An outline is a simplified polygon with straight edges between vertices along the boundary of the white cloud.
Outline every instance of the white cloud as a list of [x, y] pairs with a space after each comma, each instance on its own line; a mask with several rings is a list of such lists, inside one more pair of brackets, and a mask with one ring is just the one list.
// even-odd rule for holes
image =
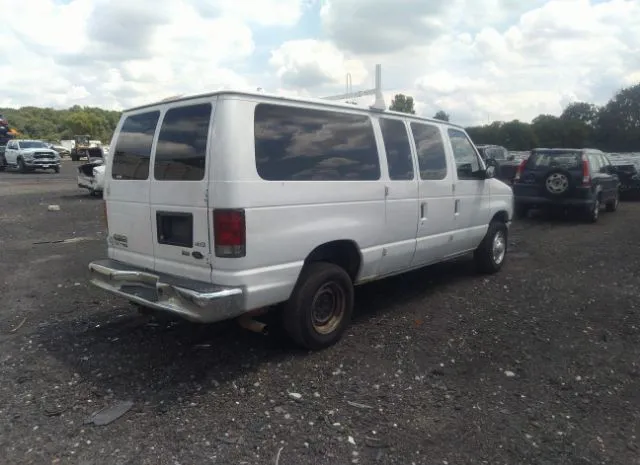
[[356, 85], [362, 84], [367, 75], [367, 71], [360, 60], [347, 58], [344, 53], [328, 42], [324, 42], [311, 39], [285, 42], [276, 50], [272, 52], [270, 63], [276, 71], [277, 76], [281, 79], [284, 84], [293, 88], [311, 88], [342, 83], [346, 83], [347, 72], [351, 75], [351, 84]]
[[[640, 2], [636, 0], [324, 0], [249, 0], [30, 0], [26, 1], [0, 0], [0, 11], [11, 11], [11, 19], [0, 28], [0, 106], [38, 105], [42, 106], [99, 105], [117, 109], [177, 94], [186, 94], [230, 86], [254, 89], [259, 86], [282, 94], [314, 96], [344, 92], [346, 74], [350, 72], [354, 91], [371, 87], [375, 63], [383, 64], [383, 85], [388, 103], [398, 91], [414, 96], [418, 111], [430, 116], [441, 109], [451, 114], [452, 120], [464, 124], [486, 122], [488, 118], [529, 120], [540, 113], [558, 113], [572, 99], [604, 104], [620, 87], [635, 84], [640, 78]], [[364, 97], [361, 103], [368, 104], [373, 98]]]

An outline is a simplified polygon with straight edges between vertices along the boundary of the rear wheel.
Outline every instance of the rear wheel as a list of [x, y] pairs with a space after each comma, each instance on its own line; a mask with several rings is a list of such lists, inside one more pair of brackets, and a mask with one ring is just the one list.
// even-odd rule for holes
[[619, 191], [616, 191], [614, 199], [606, 204], [606, 211], [609, 212], [614, 212], [617, 210], [619, 202], [619, 198], [620, 196]]
[[290, 298], [284, 306], [282, 314], [284, 329], [292, 340], [297, 344], [307, 349], [316, 350], [328, 347], [339, 341], [349, 324], [353, 310], [354, 291], [351, 279], [344, 269], [334, 264], [325, 262], [317, 262], [306, 265]]
[[0, 156], [0, 172], [2, 172], [6, 170], [6, 159], [3, 157], [5, 156]]
[[474, 259], [479, 272], [491, 274], [498, 272], [502, 267], [506, 258], [507, 248], [508, 230], [506, 224], [500, 221], [493, 221], [490, 224], [487, 232], [483, 240], [474, 253]]

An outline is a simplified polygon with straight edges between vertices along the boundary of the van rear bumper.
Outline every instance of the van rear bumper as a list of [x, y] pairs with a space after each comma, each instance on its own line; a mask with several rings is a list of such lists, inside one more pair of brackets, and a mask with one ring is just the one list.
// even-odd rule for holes
[[243, 289], [239, 287], [228, 287], [184, 279], [159, 273], [152, 272], [109, 259], [90, 262], [89, 267], [91, 275], [90, 282], [96, 286], [146, 307], [172, 313], [190, 321], [202, 323], [211, 323], [230, 319], [245, 313], [243, 306]]

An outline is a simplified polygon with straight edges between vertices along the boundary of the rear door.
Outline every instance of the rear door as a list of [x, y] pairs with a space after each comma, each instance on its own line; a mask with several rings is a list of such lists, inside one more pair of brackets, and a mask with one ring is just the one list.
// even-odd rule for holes
[[150, 216], [150, 160], [154, 139], [160, 115], [160, 110], [144, 110], [126, 116], [122, 122], [113, 149], [113, 159], [106, 174], [109, 178], [108, 186], [104, 195], [107, 204], [109, 236], [109, 257], [123, 262], [150, 270], [154, 270], [154, 250], [153, 243], [150, 239], [152, 231]]
[[415, 176], [414, 162], [406, 124], [402, 119], [385, 118], [378, 119], [379, 121], [386, 158], [389, 178], [385, 183], [385, 227], [383, 235], [384, 252], [379, 273], [383, 275], [393, 273], [407, 268], [411, 265], [416, 247], [416, 234], [418, 222], [418, 183]]
[[150, 190], [152, 241], [155, 253], [155, 271], [206, 282], [210, 282], [211, 276], [208, 201], [208, 150], [212, 119], [214, 114], [215, 100], [209, 98], [176, 103], [168, 106], [161, 122], [153, 159], [152, 179]]
[[410, 127], [417, 156], [418, 164], [419, 187], [418, 192], [419, 197], [416, 251], [412, 262], [412, 266], [420, 266], [436, 262], [452, 254], [457, 237], [455, 232], [453, 186], [454, 176], [445, 151], [442, 133], [439, 126], [431, 123], [411, 122]]

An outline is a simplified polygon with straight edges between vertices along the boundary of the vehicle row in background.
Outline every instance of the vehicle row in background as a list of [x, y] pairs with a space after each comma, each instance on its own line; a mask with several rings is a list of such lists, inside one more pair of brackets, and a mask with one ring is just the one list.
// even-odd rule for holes
[[577, 210], [590, 222], [596, 222], [603, 207], [612, 212], [618, 208], [620, 183], [618, 172], [607, 155], [596, 149], [538, 148], [531, 151], [531, 155], [519, 164], [513, 184], [516, 216], [525, 216], [531, 208], [559, 208]]
[[78, 171], [77, 180], [78, 187], [87, 189], [92, 196], [98, 196], [102, 194], [104, 186], [105, 162], [106, 155], [102, 148], [90, 148], [88, 152], [88, 162], [80, 165], [77, 168]]
[[10, 140], [7, 144], [3, 155], [0, 159], [0, 172], [8, 168], [14, 168], [24, 173], [38, 169], [50, 169], [57, 173], [60, 171], [60, 155], [54, 150], [49, 148], [44, 142], [36, 140]]
[[504, 147], [497, 145], [477, 145], [477, 149], [487, 166], [493, 166], [495, 170], [495, 177], [508, 184], [511, 185], [515, 176], [519, 162], [511, 153]]

